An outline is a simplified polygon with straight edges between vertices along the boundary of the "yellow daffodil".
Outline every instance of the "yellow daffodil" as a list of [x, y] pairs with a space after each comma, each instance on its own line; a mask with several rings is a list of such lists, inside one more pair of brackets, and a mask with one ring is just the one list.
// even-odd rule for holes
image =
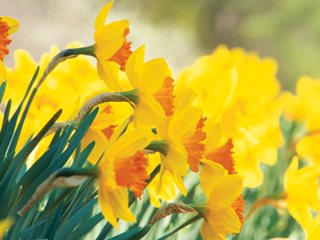
[[279, 91], [279, 84], [276, 78], [277, 66], [276, 62], [272, 59], [266, 58], [262, 59], [254, 53], [248, 53], [241, 49], [237, 48], [229, 50], [226, 46], [219, 46], [211, 55], [201, 57], [191, 66], [182, 71], [178, 79], [177, 84], [178, 88], [192, 88], [197, 95], [196, 100], [192, 103], [204, 110], [204, 115], [210, 122], [214, 122], [222, 131], [221, 135], [225, 141], [229, 138], [233, 140], [234, 150], [235, 167], [238, 173], [244, 177], [244, 184], [248, 187], [257, 187], [263, 182], [263, 176], [260, 166], [260, 162], [271, 165], [274, 164], [277, 158], [277, 149], [282, 143], [282, 137], [279, 125], [280, 109], [276, 101], [276, 97]]
[[313, 79], [309, 77], [305, 76], [298, 79], [296, 86], [296, 93], [295, 95], [286, 91], [281, 97], [283, 102], [284, 114], [288, 119], [293, 120], [304, 123], [305, 126], [308, 131], [315, 131], [320, 129], [320, 124], [318, 120], [320, 117], [320, 110], [317, 103], [320, 101], [320, 79]]
[[145, 156], [144, 149], [149, 143], [149, 137], [143, 131], [137, 130], [126, 133], [119, 137], [119, 136], [123, 129], [118, 129], [117, 133], [113, 134], [106, 148], [103, 159], [99, 163], [100, 172], [99, 183], [99, 204], [105, 218], [114, 226], [118, 226], [117, 218], [127, 221], [135, 221], [135, 217], [131, 212], [128, 206], [128, 189], [132, 190], [132, 191], [137, 198], [141, 196], [146, 185], [146, 180], [149, 178], [146, 171], [147, 157]]
[[119, 68], [111, 68], [110, 70], [111, 76], [109, 80], [115, 82], [111, 85], [115, 85], [119, 86], [113, 90], [131, 91], [134, 96], [135, 94], [135, 118], [136, 122], [151, 125], [155, 125], [159, 124], [165, 120], [166, 112], [170, 112], [170, 105], [166, 104], [168, 100], [170, 103], [170, 95], [167, 95], [168, 88], [170, 91], [172, 80], [170, 77], [170, 70], [166, 61], [161, 58], [149, 60], [150, 61], [144, 63], [145, 46], [141, 46], [130, 55], [126, 65], [126, 76], [123, 76], [122, 72], [120, 72]]
[[287, 170], [285, 174], [284, 181], [284, 185], [286, 196], [286, 201], [289, 212], [294, 219], [301, 225], [307, 235], [309, 229], [310, 229], [314, 223], [314, 213], [320, 211], [320, 201], [319, 190], [320, 166], [307, 166], [299, 169], [298, 163], [298, 158], [294, 157]]
[[91, 154], [89, 155], [88, 159], [92, 164], [96, 164], [96, 163], [100, 158], [105, 150], [109, 140], [118, 126], [132, 115], [133, 113], [132, 109], [130, 105], [126, 103], [107, 103], [109, 104], [104, 104], [99, 107], [99, 111], [97, 116], [82, 140], [83, 147], [87, 146], [87, 145], [93, 141], [95, 141], [95, 145], [93, 150]]
[[11, 40], [9, 39], [9, 35], [17, 31], [19, 26], [19, 23], [14, 19], [10, 17], [8, 17], [0, 16], [0, 78], [2, 78], [4, 77], [6, 72], [5, 69], [3, 62], [4, 58], [9, 52], [8, 45], [10, 44]]
[[200, 183], [204, 193], [208, 199], [202, 211], [205, 220], [201, 229], [201, 234], [204, 240], [212, 240], [225, 239], [225, 235], [241, 232], [240, 231], [243, 222], [242, 215], [244, 207], [244, 202], [240, 197], [243, 187], [242, 182], [242, 178], [236, 174], [228, 175], [223, 167], [220, 165], [211, 161], [204, 160], [200, 176]]
[[105, 25], [106, 18], [114, 2], [111, 1], [105, 5], [97, 16], [95, 22], [95, 26], [94, 41], [95, 39], [94, 51], [98, 61], [97, 66], [100, 78], [103, 79], [110, 88], [118, 88], [118, 84], [114, 84], [114, 80], [112, 79], [112, 75], [110, 75], [110, 69], [119, 68], [120, 65], [121, 71], [125, 69], [126, 62], [131, 53], [130, 46], [131, 48], [131, 43], [126, 40], [126, 36], [129, 32], [129, 21], [127, 20], [116, 21]]
[[172, 175], [175, 182], [180, 191], [185, 195], [187, 191], [184, 185], [181, 177], [186, 175], [188, 163], [192, 171], [198, 171], [199, 162], [204, 152], [204, 144], [201, 142], [205, 139], [205, 134], [202, 129], [204, 124], [204, 120], [201, 116], [201, 112], [199, 108], [195, 107], [190, 107], [182, 99], [180, 103], [176, 103], [176, 106], [172, 116], [167, 117], [165, 122], [157, 128], [157, 134], [159, 138], [167, 143], [167, 152], [165, 156], [162, 156], [160, 179], [160, 188], [161, 186], [161, 181], [166, 171], [169, 171]]

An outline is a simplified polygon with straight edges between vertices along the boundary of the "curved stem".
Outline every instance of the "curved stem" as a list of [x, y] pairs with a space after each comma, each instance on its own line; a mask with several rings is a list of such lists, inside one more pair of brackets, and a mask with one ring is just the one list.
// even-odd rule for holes
[[157, 240], [164, 240], [176, 233], [180, 230], [189, 225], [203, 218], [201, 215], [197, 215], [191, 218], [187, 221], [181, 225], [171, 232], [160, 238]]
[[46, 68], [43, 73], [36, 87], [38, 89], [43, 82], [53, 69], [60, 63], [68, 59], [77, 57], [78, 55], [82, 55], [95, 56], [94, 53], [94, 45], [86, 47], [79, 48], [69, 49], [67, 49], [63, 50], [59, 53], [51, 60]]

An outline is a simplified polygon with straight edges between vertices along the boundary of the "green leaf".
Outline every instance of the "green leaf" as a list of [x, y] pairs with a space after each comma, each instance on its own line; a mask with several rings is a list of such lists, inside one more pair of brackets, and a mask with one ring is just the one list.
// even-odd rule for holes
[[85, 206], [73, 215], [71, 217], [66, 223], [62, 225], [60, 229], [59, 228], [56, 234], [56, 239], [66, 239], [69, 235], [76, 227], [79, 223], [79, 222], [83, 220], [86, 215], [92, 211], [97, 201], [98, 200], [94, 199], [91, 201]]
[[143, 227], [136, 227], [118, 235], [109, 239], [110, 240], [138, 240], [143, 238], [150, 230], [152, 226], [153, 225], [148, 224]]

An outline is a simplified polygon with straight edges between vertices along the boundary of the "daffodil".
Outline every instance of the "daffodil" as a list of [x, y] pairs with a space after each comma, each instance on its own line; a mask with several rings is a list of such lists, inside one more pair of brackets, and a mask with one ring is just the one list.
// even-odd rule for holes
[[209, 122], [214, 122], [220, 129], [223, 140], [232, 139], [234, 147], [234, 152], [233, 157], [235, 161], [235, 168], [238, 173], [244, 177], [244, 184], [248, 187], [257, 187], [263, 182], [263, 176], [260, 166], [261, 162], [271, 165], [275, 163], [277, 159], [277, 149], [282, 143], [282, 137], [279, 125], [279, 118], [281, 112], [276, 100], [280, 87], [276, 78], [277, 64], [273, 59], [267, 58], [262, 59], [254, 53], [246, 52], [240, 48], [230, 49], [224, 46], [220, 46], [210, 55], [201, 57], [191, 66], [185, 69], [181, 72], [177, 82], [177, 87], [182, 89], [187, 87], [193, 89], [197, 95], [193, 104], [203, 109], [203, 113]]
[[99, 13], [96, 18], [95, 22], [95, 26], [94, 41], [95, 39], [94, 52], [98, 61], [97, 66], [100, 77], [106, 82], [107, 86], [114, 88], [120, 87], [115, 83], [110, 74], [110, 70], [120, 67], [123, 71], [125, 68], [126, 62], [131, 53], [130, 46], [131, 48], [131, 43], [126, 40], [126, 36], [129, 32], [129, 20], [124, 20], [116, 21], [105, 25], [106, 18], [113, 4], [112, 0], [106, 4]]
[[320, 111], [318, 107], [318, 103], [320, 100], [320, 80], [305, 76], [298, 79], [296, 86], [296, 94], [284, 92], [279, 99], [280, 104], [281, 103], [285, 117], [290, 120], [298, 123], [302, 123], [305, 131], [303, 136], [297, 141], [296, 146], [296, 150], [298, 155], [314, 164], [319, 164], [320, 160], [319, 156], [320, 156], [319, 148], [317, 146], [320, 139], [320, 125], [319, 121], [320, 115]]
[[225, 169], [220, 165], [211, 161], [204, 160], [200, 176], [200, 183], [204, 193], [207, 198], [207, 202], [201, 211], [204, 216], [205, 221], [204, 222], [201, 229], [201, 234], [204, 240], [210, 239], [211, 240], [225, 239], [225, 235], [240, 232], [243, 220], [242, 215], [244, 207], [244, 202], [240, 196], [243, 188], [242, 181], [242, 177], [236, 174], [228, 175]]
[[307, 235], [308, 229], [310, 229], [314, 223], [314, 213], [319, 212], [320, 208], [319, 186], [320, 170], [320, 166], [308, 166], [300, 168], [299, 167], [298, 157], [294, 157], [287, 170], [285, 174], [284, 181], [284, 185], [286, 196], [286, 201], [289, 212], [294, 219], [301, 225]]
[[103, 158], [99, 163], [100, 174], [99, 181], [99, 204], [105, 218], [114, 226], [118, 227], [117, 218], [127, 221], [135, 221], [135, 217], [131, 212], [128, 206], [128, 188], [132, 191], [136, 197], [140, 197], [147, 184], [146, 181], [149, 178], [146, 170], [147, 158], [144, 152], [145, 147], [149, 144], [149, 136], [140, 130], [134, 130], [121, 136], [119, 136], [123, 129], [118, 129], [117, 133], [113, 134], [105, 150]]
[[5, 68], [3, 62], [4, 58], [9, 52], [8, 45], [10, 44], [11, 40], [9, 39], [9, 35], [17, 31], [19, 26], [19, 23], [14, 19], [10, 17], [8, 17], [0, 16], [0, 77], [3, 78], [5, 74]]
[[317, 104], [320, 100], [320, 79], [313, 79], [309, 77], [305, 76], [298, 79], [296, 86], [296, 95], [288, 92], [284, 92], [281, 97], [282, 98], [284, 114], [288, 119], [303, 123], [308, 131], [315, 131], [320, 129], [320, 124], [318, 120], [320, 117], [320, 110]]
[[176, 103], [175, 109], [172, 116], [168, 117], [164, 123], [157, 128], [157, 134], [159, 138], [167, 143], [167, 153], [162, 156], [161, 164], [160, 183], [161, 188], [161, 181], [166, 171], [169, 171], [172, 175], [175, 182], [180, 191], [185, 195], [187, 191], [182, 180], [182, 176], [186, 176], [188, 165], [188, 163], [192, 171], [198, 171], [199, 162], [204, 152], [204, 143], [201, 142], [205, 139], [205, 134], [202, 129], [203, 128], [204, 120], [201, 116], [201, 110], [196, 107], [190, 107], [182, 101], [180, 103]]

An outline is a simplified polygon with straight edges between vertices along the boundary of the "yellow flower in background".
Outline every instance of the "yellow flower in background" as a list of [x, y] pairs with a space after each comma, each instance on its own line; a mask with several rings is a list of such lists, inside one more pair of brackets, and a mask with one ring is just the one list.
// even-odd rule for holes
[[296, 95], [288, 92], [283, 93], [281, 101], [283, 102], [283, 110], [286, 118], [303, 123], [308, 131], [315, 131], [320, 129], [320, 123], [318, 120], [320, 117], [320, 110], [318, 106], [320, 99], [320, 79], [313, 79], [309, 77], [305, 76], [298, 79], [296, 86]]
[[201, 234], [204, 240], [211, 240], [225, 239], [225, 235], [241, 232], [240, 231], [242, 224], [242, 216], [244, 205], [243, 201], [238, 204], [238, 200], [243, 188], [242, 182], [242, 178], [236, 174], [228, 175], [222, 166], [213, 162], [204, 160], [202, 169], [200, 175], [200, 183], [204, 193], [207, 198], [207, 202], [203, 211], [205, 221], [204, 222], [201, 229]]
[[299, 169], [299, 165], [298, 158], [294, 157], [287, 170], [285, 174], [284, 181], [284, 185], [286, 196], [286, 201], [289, 212], [294, 219], [301, 225], [307, 235], [308, 229], [311, 228], [314, 223], [315, 218], [314, 213], [320, 211], [320, 199], [319, 192], [320, 188], [319, 184], [320, 172], [320, 166], [307, 166]]
[[[39, 89], [31, 107], [23, 128], [22, 135], [18, 142], [21, 147], [31, 135], [37, 133], [53, 115], [59, 108], [64, 110], [58, 121], [66, 121], [74, 119], [78, 112], [82, 102], [89, 96], [98, 91], [105, 89], [105, 85], [98, 77], [95, 66], [84, 56], [80, 56], [70, 61], [66, 61], [60, 64], [53, 70]], [[23, 50], [18, 50], [14, 52], [15, 66], [12, 68], [7, 68], [7, 88], [4, 97], [5, 102], [12, 98], [12, 108], [15, 110], [19, 104], [38, 64], [33, 59], [30, 54]], [[39, 77], [49, 62], [60, 50], [56, 47], [52, 47], [51, 52], [43, 55], [39, 62], [40, 69]], [[76, 47], [81, 46], [79, 43], [71, 43], [69, 47]], [[46, 150], [45, 146], [41, 149]], [[49, 144], [49, 139], [46, 144]]]
[[115, 89], [119, 88], [119, 85], [113, 80], [111, 72], [120, 67], [121, 71], [125, 69], [126, 62], [131, 53], [130, 46], [131, 48], [131, 43], [126, 40], [126, 36], [129, 32], [129, 21], [127, 20], [115, 21], [111, 23], [104, 25], [109, 12], [113, 4], [112, 0], [104, 6], [97, 16], [95, 22], [95, 31], [94, 35], [95, 45], [94, 44], [95, 49], [94, 51], [98, 61], [97, 66], [100, 78], [104, 80], [108, 87]]
[[6, 72], [3, 62], [4, 58], [9, 52], [8, 45], [10, 44], [11, 40], [9, 39], [9, 35], [12, 34], [17, 31], [19, 27], [19, 23], [14, 19], [10, 17], [8, 17], [0, 16], [0, 77], [2, 78], [4, 77]]
[[150, 142], [148, 135], [139, 130], [134, 130], [119, 137], [119, 136], [123, 129], [119, 129], [111, 138], [107, 146], [103, 157], [99, 164], [100, 171], [99, 184], [99, 204], [105, 218], [114, 226], [118, 227], [117, 218], [127, 221], [135, 221], [135, 217], [131, 212], [128, 206], [128, 188], [132, 191], [136, 197], [140, 197], [147, 184], [146, 181], [149, 177], [146, 170], [147, 158], [144, 153], [144, 149]]
[[307, 160], [311, 163], [320, 165], [320, 150], [318, 146], [319, 146], [320, 140], [320, 131], [319, 133], [309, 134], [308, 135], [303, 137], [297, 142], [296, 147], [297, 154], [302, 158]]
[[267, 58], [262, 59], [254, 53], [246, 52], [244, 50], [237, 48], [229, 50], [226, 46], [219, 46], [211, 55], [201, 57], [191, 66], [185, 69], [181, 72], [177, 82], [177, 88], [190, 88], [194, 90], [197, 95], [196, 100], [192, 103], [204, 110], [204, 115], [211, 122], [217, 125], [221, 132], [221, 138], [225, 141], [229, 138], [233, 140], [234, 150], [235, 167], [238, 173], [244, 177], [244, 185], [248, 187], [257, 187], [263, 182], [263, 176], [260, 166], [260, 162], [268, 164], [274, 164], [277, 159], [277, 149], [282, 143], [282, 137], [279, 125], [280, 109], [275, 99], [279, 92], [279, 84], [276, 78], [277, 64], [273, 59]]
[[320, 100], [320, 80], [305, 76], [298, 79], [296, 86], [296, 92], [295, 94], [287, 92], [284, 92], [279, 99], [279, 101], [282, 106], [285, 117], [290, 120], [298, 122], [303, 124], [305, 131], [304, 136], [297, 141], [296, 148], [297, 153], [300, 157], [310, 161], [311, 163], [315, 164], [320, 164], [320, 152], [318, 146], [320, 139], [320, 112], [318, 104]]

